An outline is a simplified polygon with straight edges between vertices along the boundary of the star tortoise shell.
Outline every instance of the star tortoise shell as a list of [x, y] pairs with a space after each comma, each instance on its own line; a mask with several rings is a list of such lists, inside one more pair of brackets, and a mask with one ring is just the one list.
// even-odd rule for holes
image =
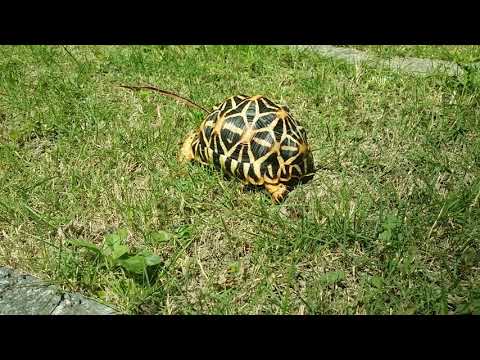
[[212, 164], [226, 174], [238, 178], [246, 185], [263, 186], [271, 195], [274, 202], [281, 202], [292, 188], [299, 183], [304, 183], [312, 178], [314, 169], [313, 157], [307, 139], [306, 131], [292, 116], [287, 108], [276, 104], [264, 96], [259, 95], [250, 97], [243, 95], [237, 95], [227, 99], [215, 107], [205, 118], [197, 131], [191, 132], [184, 141], [181, 151], [181, 158], [185, 161], [196, 161], [206, 165]]

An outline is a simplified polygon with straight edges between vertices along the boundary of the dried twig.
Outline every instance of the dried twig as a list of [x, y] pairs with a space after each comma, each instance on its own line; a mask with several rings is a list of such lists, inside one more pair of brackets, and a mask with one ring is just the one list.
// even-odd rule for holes
[[159, 88], [150, 85], [140, 86], [118, 85], [121, 87], [136, 91], [141, 90], [143, 89], [156, 91], [165, 96], [170, 97], [183, 102], [190, 106], [196, 107], [200, 109], [205, 113], [208, 113], [209, 111], [201, 106], [188, 99], [176, 94], [169, 91], [159, 89]]
[[82, 65], [68, 49], [66, 46], [63, 46], [63, 48], [66, 52], [74, 61], [79, 67], [82, 67]]

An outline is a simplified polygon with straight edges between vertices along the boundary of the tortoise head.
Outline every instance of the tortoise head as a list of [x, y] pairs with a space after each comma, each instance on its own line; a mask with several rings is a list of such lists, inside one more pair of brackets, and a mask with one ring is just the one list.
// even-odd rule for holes
[[194, 160], [195, 156], [193, 149], [193, 143], [198, 139], [198, 135], [197, 131], [191, 131], [186, 137], [184, 140], [179, 153], [178, 154], [177, 159], [182, 163], [187, 163], [193, 160]]

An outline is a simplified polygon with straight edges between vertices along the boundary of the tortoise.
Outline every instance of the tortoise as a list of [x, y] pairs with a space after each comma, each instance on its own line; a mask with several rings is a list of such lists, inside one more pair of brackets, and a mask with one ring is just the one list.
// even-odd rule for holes
[[205, 165], [213, 165], [227, 175], [240, 179], [244, 186], [262, 187], [266, 189], [275, 203], [283, 201], [289, 191], [298, 184], [307, 182], [313, 177], [314, 167], [312, 152], [307, 140], [306, 130], [294, 119], [287, 107], [278, 105], [263, 95], [250, 96], [244, 95], [236, 95], [228, 98], [209, 111], [189, 100], [172, 93], [153, 87], [137, 87], [123, 86], [131, 89], [146, 88], [158, 91], [165, 95], [184, 101], [201, 109], [207, 114], [199, 127], [188, 134], [182, 144], [178, 157], [181, 162], [195, 161]]

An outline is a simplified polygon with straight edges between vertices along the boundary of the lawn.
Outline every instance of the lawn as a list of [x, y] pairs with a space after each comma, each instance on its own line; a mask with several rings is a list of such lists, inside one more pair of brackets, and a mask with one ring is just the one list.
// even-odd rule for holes
[[390, 58], [395, 56], [406, 57], [413, 57], [440, 60], [455, 62], [461, 65], [467, 65], [473, 63], [480, 62], [480, 46], [476, 45], [465, 46], [451, 45], [405, 45], [401, 46], [383, 45], [357, 45], [353, 46], [348, 46], [385, 58]]
[[[450, 78], [439, 73], [423, 78], [362, 65], [354, 66], [296, 49], [262, 46], [1, 46], [0, 51], [0, 265], [29, 272], [66, 289], [110, 304], [127, 314], [425, 314], [480, 313], [480, 130], [479, 83], [474, 77]], [[263, 94], [288, 107], [307, 130], [319, 169], [313, 181], [294, 190], [283, 205], [276, 205], [262, 192], [242, 191], [238, 181], [227, 179], [208, 167], [178, 164], [176, 157], [181, 139], [201, 122], [203, 113], [149, 91], [132, 92], [117, 85], [150, 83], [189, 98], [207, 108], [234, 94]]]

